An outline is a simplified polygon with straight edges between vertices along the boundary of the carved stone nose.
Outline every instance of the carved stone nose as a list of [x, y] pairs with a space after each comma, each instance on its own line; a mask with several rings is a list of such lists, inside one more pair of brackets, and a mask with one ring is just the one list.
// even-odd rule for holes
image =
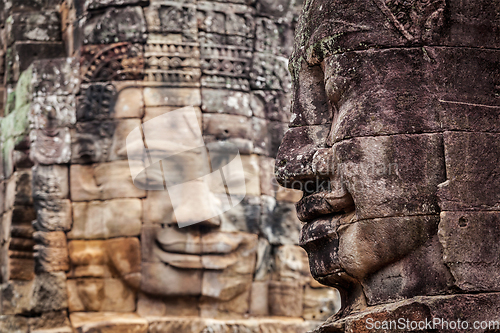
[[277, 155], [275, 171], [275, 175], [278, 182], [284, 187], [302, 190], [304, 182], [309, 180], [316, 179], [318, 175], [314, 171], [317, 167], [313, 167], [314, 161], [314, 157], [318, 150], [324, 148], [327, 136], [330, 129], [330, 125], [317, 125], [315, 126], [309, 126], [295, 127], [290, 129], [286, 132]]
[[275, 171], [276, 178], [281, 185], [288, 188], [303, 190], [302, 183], [315, 177], [312, 167], [312, 160], [316, 150], [312, 150], [303, 153], [295, 154], [293, 152], [289, 154], [285, 153], [278, 153]]

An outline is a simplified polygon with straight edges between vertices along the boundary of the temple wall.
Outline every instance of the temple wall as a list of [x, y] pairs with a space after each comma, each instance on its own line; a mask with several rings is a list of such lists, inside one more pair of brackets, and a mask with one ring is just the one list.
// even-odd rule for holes
[[[285, 1], [207, 1], [71, 0], [60, 3], [53, 1], [29, 0], [0, 3], [0, 20], [3, 24], [0, 66], [3, 84], [0, 88], [1, 127], [0, 202], [1, 221], [0, 236], [0, 332], [110, 332], [127, 330], [134, 332], [306, 332], [338, 310], [338, 293], [315, 282], [311, 277], [306, 253], [297, 245], [300, 227], [294, 205], [302, 193], [279, 187], [273, 178], [275, 157], [290, 116], [290, 81], [286, 63], [292, 47], [293, 31], [302, 4]], [[151, 189], [165, 184], [162, 174], [149, 174], [146, 190], [132, 181], [126, 136], [142, 124], [187, 106], [193, 107], [206, 144], [223, 146], [228, 143], [238, 148], [245, 175], [246, 195], [242, 202], [214, 219], [180, 229], [168, 190]], [[165, 147], [141, 140], [137, 145], [160, 150]], [[185, 167], [181, 172], [194, 179], [198, 169]], [[200, 211], [206, 206], [206, 199], [200, 196]], [[176, 126], [169, 124], [165, 131], [175, 131]]]

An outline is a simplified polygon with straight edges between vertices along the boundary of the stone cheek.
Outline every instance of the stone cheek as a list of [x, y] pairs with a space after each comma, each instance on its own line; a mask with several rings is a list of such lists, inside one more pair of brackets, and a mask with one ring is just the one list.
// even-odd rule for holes
[[[437, 112], [438, 96], [431, 73], [440, 73], [439, 67], [444, 65], [438, 65], [426, 59], [426, 54], [423, 49], [408, 48], [373, 52], [364, 51], [352, 52], [331, 56], [323, 61], [326, 95], [337, 110], [338, 114], [332, 135], [334, 142], [349, 138], [363, 136], [436, 132], [440, 131], [440, 122]], [[298, 83], [302, 86], [300, 74]]]
[[334, 164], [335, 170], [332, 170], [347, 189], [352, 196], [356, 205], [357, 219], [361, 220], [370, 218], [437, 214], [439, 210], [436, 194], [439, 185], [446, 180], [445, 169], [443, 163], [443, 140], [441, 134], [423, 134], [421, 135], [400, 135], [356, 138], [343, 141], [333, 146]]
[[133, 197], [140, 198], [145, 197], [145, 191], [141, 190], [134, 186], [131, 177], [128, 161], [116, 161], [114, 162], [105, 163], [94, 165], [79, 165], [75, 164], [71, 166], [71, 196], [73, 201], [102, 200], [117, 198], [129, 198]]
[[129, 312], [135, 310], [135, 303], [136, 291], [140, 283], [140, 250], [138, 238], [116, 238], [104, 241], [100, 240], [94, 241], [75, 240], [68, 243], [69, 254], [71, 269], [68, 275], [68, 289], [69, 311], [106, 311]]
[[500, 198], [500, 194], [498, 191], [499, 177], [492, 173], [492, 168], [496, 168], [499, 158], [498, 144], [500, 135], [498, 133], [470, 132], [462, 133], [450, 131], [445, 133], [444, 137], [446, 164], [448, 177], [447, 181], [441, 184], [438, 192], [443, 210], [457, 211], [466, 210], [491, 211], [497, 211]]
[[[393, 302], [413, 297], [415, 294], [434, 295], [439, 294], [447, 291], [450, 287], [456, 283], [445, 262], [443, 262], [443, 250], [437, 236], [429, 236], [425, 245], [417, 248], [408, 255], [395, 264], [382, 269], [376, 273], [369, 276], [362, 282], [367, 298], [368, 304], [378, 304], [389, 301]], [[423, 276], [418, 275], [423, 271], [427, 273]]]
[[73, 214], [73, 225], [71, 230], [68, 234], [69, 239], [88, 239], [111, 238], [119, 236], [136, 236], [140, 235], [142, 211], [141, 200], [137, 199], [116, 199], [114, 200], [82, 202], [74, 202], [72, 206]]
[[[324, 94], [320, 88], [306, 89], [314, 73], [314, 69], [320, 66], [305, 67], [304, 63], [295, 81], [294, 110], [294, 122], [298, 125], [308, 125], [320, 113], [311, 100], [318, 102], [327, 97], [338, 113], [332, 135], [334, 142], [360, 136], [439, 132], [443, 130], [494, 131], [495, 122], [488, 121], [496, 112], [495, 90], [498, 74], [498, 51], [473, 51], [466, 49], [454, 49], [427, 46], [421, 49], [411, 48], [393, 50], [348, 52], [331, 56], [323, 60], [324, 73], [316, 73], [317, 79], [325, 83]], [[450, 72], [450, 62], [455, 63], [456, 72]], [[478, 109], [478, 113], [468, 113], [468, 109], [473, 108]], [[481, 68], [478, 73], [472, 74], [472, 68]], [[314, 99], [309, 96], [315, 93], [318, 97]], [[481, 77], [481, 81], [474, 78]]]
[[77, 163], [99, 162], [103, 162], [127, 159], [125, 143], [127, 135], [135, 128], [141, 125], [140, 119], [120, 119], [118, 120], [97, 121], [89, 122], [79, 122], [74, 130], [72, 130], [72, 163], [79, 164]]

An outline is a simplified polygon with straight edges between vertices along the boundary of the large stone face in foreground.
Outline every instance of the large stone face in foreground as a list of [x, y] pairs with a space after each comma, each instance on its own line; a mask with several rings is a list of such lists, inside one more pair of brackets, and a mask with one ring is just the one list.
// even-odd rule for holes
[[[389, 320], [403, 316], [413, 320], [440, 317], [447, 320], [482, 317], [486, 311], [494, 318], [496, 308], [484, 310], [479, 304], [494, 304], [500, 269], [496, 253], [499, 211], [498, 138], [500, 54], [499, 25], [491, 11], [498, 12], [500, 6], [486, 1], [467, 3], [456, 1], [371, 1], [313, 0], [305, 3], [297, 28], [289, 66], [292, 76], [292, 106], [289, 127], [279, 147], [275, 166], [277, 181], [284, 186], [305, 193], [296, 205], [298, 218], [304, 223], [300, 235], [300, 245], [307, 251], [312, 274], [319, 282], [341, 289], [342, 309], [317, 332], [367, 332], [365, 318]], [[477, 305], [473, 311], [461, 308], [462, 302]]]

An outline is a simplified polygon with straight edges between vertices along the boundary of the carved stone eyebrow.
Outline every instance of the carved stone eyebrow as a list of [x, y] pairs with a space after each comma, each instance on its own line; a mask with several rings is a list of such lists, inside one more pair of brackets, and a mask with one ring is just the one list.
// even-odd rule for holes
[[294, 50], [290, 59], [290, 70], [293, 76], [294, 68], [304, 60], [310, 65], [317, 65], [325, 58], [331, 55], [353, 50], [365, 49], [374, 45], [381, 41], [385, 44], [392, 43], [396, 38], [396, 44], [402, 44], [401, 36], [392, 29], [388, 29], [380, 24], [385, 18], [379, 8], [371, 1], [367, 1], [352, 10], [352, 2], [345, 0], [329, 0], [320, 2], [316, 0], [312, 0], [305, 3], [299, 24], [296, 29], [296, 34]]
[[436, 33], [440, 31], [445, 23], [444, 12], [446, 8], [446, 4], [444, 0], [419, 1], [413, 5], [394, 1], [370, 0], [354, 3], [350, 0], [310, 0], [305, 3], [299, 24], [296, 30], [295, 49], [291, 59], [291, 67], [295, 66], [294, 63], [304, 60], [311, 65], [319, 64], [323, 59], [331, 55], [345, 52], [375, 48], [407, 47], [440, 44], [447, 44], [447, 38], [438, 38]]
[[[367, 32], [373, 30], [370, 26], [341, 20], [334, 20], [322, 24], [314, 30], [308, 40], [301, 39], [296, 39], [295, 48], [290, 58], [289, 70], [294, 80], [296, 76], [296, 72], [300, 67], [303, 60], [310, 66], [314, 66], [319, 64], [326, 58], [332, 55], [359, 49], [365, 49], [370, 46], [362, 42], [351, 48], [347, 48], [339, 45], [339, 40], [348, 34]], [[330, 30], [335, 32], [331, 35], [328, 35]], [[332, 30], [332, 24], [336, 27]]]

